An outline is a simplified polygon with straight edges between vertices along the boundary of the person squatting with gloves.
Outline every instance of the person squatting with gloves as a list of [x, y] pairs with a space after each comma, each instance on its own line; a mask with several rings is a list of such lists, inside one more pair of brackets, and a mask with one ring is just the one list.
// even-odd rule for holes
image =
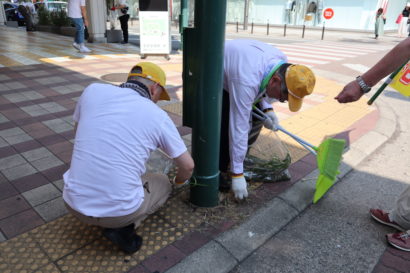
[[[256, 139], [262, 127], [275, 130], [279, 122], [271, 104], [273, 101], [287, 102], [291, 112], [297, 112], [301, 107], [304, 96], [312, 94], [315, 84], [315, 77], [312, 71], [306, 66], [287, 63], [287, 57], [278, 49], [270, 45], [254, 40], [232, 40], [225, 42], [224, 61], [224, 75], [222, 109], [220, 154], [220, 191], [229, 190], [229, 184], [227, 180], [229, 165], [232, 179], [231, 188], [236, 198], [242, 199], [248, 196], [247, 185], [243, 172], [243, 163], [249, 147]], [[251, 117], [253, 105], [264, 111], [269, 118], [261, 124]]]
[[135, 230], [148, 215], [153, 213], [165, 203], [171, 193], [172, 185], [166, 175], [147, 173], [145, 165], [152, 151], [159, 147], [173, 159], [178, 169], [174, 182], [177, 187], [186, 184], [192, 174], [194, 163], [174, 124], [166, 113], [155, 104], [159, 100], [171, 100], [165, 88], [166, 75], [162, 69], [153, 63], [142, 62], [134, 66], [128, 76], [127, 82], [117, 86], [109, 84], [93, 83], [84, 90], [76, 106], [73, 117], [76, 124], [75, 128], [76, 134], [70, 169], [63, 176], [65, 184], [63, 192], [63, 198], [68, 211], [84, 223], [104, 227], [103, 235], [125, 252], [130, 253], [138, 251], [142, 244], [142, 238], [136, 234]]

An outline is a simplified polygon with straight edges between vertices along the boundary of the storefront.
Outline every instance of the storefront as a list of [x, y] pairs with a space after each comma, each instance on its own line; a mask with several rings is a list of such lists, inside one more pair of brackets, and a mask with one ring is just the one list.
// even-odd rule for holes
[[323, 10], [327, 8], [332, 8], [335, 14], [333, 18], [325, 23], [329, 27], [339, 29], [364, 30], [374, 30], [374, 20], [376, 12], [379, 7], [385, 7], [387, 20], [385, 30], [397, 29], [395, 22], [398, 15], [409, 0], [364, 0], [360, 1], [354, 0], [260, 0], [228, 0], [227, 11], [227, 22], [232, 23], [243, 23], [244, 17], [245, 1], [249, 2], [248, 23], [262, 24], [281, 25], [285, 24], [292, 25], [323, 26]]

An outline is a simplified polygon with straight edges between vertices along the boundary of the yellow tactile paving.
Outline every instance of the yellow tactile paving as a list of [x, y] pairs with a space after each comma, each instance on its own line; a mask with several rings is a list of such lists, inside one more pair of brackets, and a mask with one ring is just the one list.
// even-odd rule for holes
[[53, 222], [53, 225], [44, 225], [37, 228], [30, 232], [30, 236], [35, 239], [42, 248], [53, 261], [57, 260], [71, 252], [82, 247], [98, 238], [100, 235], [100, 231], [98, 228], [89, 226], [80, 222], [72, 216], [68, 215]]
[[26, 233], [7, 241], [0, 244], [0, 272], [5, 273], [25, 273], [32, 272], [37, 269], [52, 262], [47, 256], [44, 250], [40, 247], [35, 239], [31, 237], [29, 233]]

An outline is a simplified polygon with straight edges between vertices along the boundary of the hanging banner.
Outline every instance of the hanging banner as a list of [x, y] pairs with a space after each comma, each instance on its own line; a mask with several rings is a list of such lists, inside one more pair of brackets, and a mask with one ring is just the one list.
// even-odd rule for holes
[[140, 50], [141, 54], [170, 54], [171, 50], [170, 21], [170, 18], [168, 8], [168, 4], [166, 0], [148, 1], [150, 0], [140, 0], [139, 3], [140, 10], [139, 14], [140, 26]]
[[390, 84], [391, 87], [398, 91], [405, 96], [410, 96], [410, 62], [408, 62], [394, 78]]

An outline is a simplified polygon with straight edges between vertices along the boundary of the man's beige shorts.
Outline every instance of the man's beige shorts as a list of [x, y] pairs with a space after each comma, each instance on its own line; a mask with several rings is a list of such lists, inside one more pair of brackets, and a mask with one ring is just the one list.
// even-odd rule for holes
[[66, 203], [67, 210], [81, 221], [88, 224], [99, 226], [106, 228], [118, 228], [126, 226], [132, 223], [136, 224], [134, 228], [138, 227], [145, 218], [159, 209], [167, 200], [172, 190], [172, 186], [167, 176], [159, 174], [149, 174], [149, 173], [142, 176], [142, 180], [144, 187], [144, 200], [139, 209], [133, 213], [124, 216], [114, 217], [93, 217], [84, 215], [74, 210]]

